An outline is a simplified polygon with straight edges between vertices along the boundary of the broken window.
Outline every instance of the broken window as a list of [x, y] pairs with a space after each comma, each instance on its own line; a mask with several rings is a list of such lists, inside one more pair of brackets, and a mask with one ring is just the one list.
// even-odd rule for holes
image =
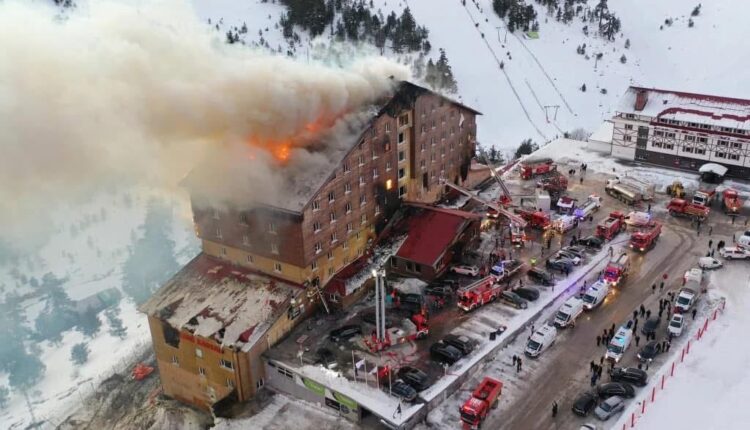
[[170, 346], [175, 348], [179, 348], [180, 340], [180, 332], [174, 328], [170, 325], [162, 321], [162, 329], [165, 343]]

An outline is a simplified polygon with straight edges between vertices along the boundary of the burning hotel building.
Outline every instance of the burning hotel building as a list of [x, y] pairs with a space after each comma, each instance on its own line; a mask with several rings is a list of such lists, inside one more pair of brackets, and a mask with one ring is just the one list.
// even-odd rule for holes
[[[337, 273], [364, 260], [402, 202], [435, 203], [445, 194], [440, 178], [459, 184], [466, 178], [475, 149], [477, 111], [404, 80], [373, 111], [368, 120], [340, 150], [326, 153], [331, 169], [325, 172], [297, 169], [283, 196], [267, 196], [270, 203], [248, 202], [247, 207], [213, 207], [197, 204], [193, 195], [193, 218], [203, 251], [140, 308], [148, 317], [162, 383], [166, 394], [205, 409], [224, 399], [249, 400], [265, 382], [260, 355], [285, 336], [295, 325], [309, 315], [321, 294], [329, 305], [345, 306], [362, 296], [362, 291], [348, 290], [344, 282], [337, 282]], [[277, 158], [293, 157], [286, 148]]]

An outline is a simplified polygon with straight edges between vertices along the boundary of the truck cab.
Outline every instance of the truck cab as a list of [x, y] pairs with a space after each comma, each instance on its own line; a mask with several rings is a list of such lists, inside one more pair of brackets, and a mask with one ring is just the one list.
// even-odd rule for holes
[[497, 405], [499, 396], [501, 395], [503, 383], [490, 377], [485, 377], [473, 392], [471, 396], [459, 409], [461, 421], [470, 428], [475, 429], [479, 427], [491, 409], [494, 409]]
[[627, 254], [624, 253], [619, 256], [617, 260], [611, 261], [607, 266], [604, 272], [603, 279], [614, 286], [620, 284], [624, 277], [626, 277], [628, 273], [629, 263], [629, 259]]

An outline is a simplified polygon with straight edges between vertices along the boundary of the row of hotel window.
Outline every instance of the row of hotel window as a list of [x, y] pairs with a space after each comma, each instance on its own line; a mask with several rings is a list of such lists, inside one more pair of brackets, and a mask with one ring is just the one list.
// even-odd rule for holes
[[[694, 128], [697, 129], [710, 130], [723, 132], [727, 133], [742, 134], [740, 135], [748, 134], [748, 130], [732, 128], [733, 127], [713, 126], [708, 124], [704, 124], [691, 122], [680, 121], [671, 119], [663, 118], [659, 118], [657, 121], [663, 124], [675, 125]], [[636, 114], [625, 114], [626, 119], [636, 119]]]
[[[706, 148], [701, 147], [697, 147], [687, 144], [683, 144], [680, 149], [680, 151], [686, 153], [690, 153], [698, 155], [706, 155]], [[740, 160], [740, 154], [729, 153], [721, 151], [714, 151], [714, 155], [718, 158], [723, 158], [733, 160]], [[667, 150], [673, 150], [675, 145], [671, 143], [661, 142], [652, 142], [652, 146], [656, 148], [661, 148]]]

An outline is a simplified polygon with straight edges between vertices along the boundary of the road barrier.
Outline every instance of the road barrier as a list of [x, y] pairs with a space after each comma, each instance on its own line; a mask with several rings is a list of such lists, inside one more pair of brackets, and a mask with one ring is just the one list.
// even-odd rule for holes
[[[716, 308], [709, 312], [703, 324], [693, 336], [689, 338], [685, 346], [681, 350], [679, 359], [675, 359], [668, 367], [666, 365], [662, 366], [663, 372], [659, 378], [651, 380], [656, 380], [660, 382], [652, 386], [652, 389], [637, 405], [641, 407], [635, 407], [630, 414], [626, 414], [620, 419], [622, 430], [635, 428], [640, 418], [645, 415], [647, 408], [647, 403], [654, 403], [656, 399], [656, 392], [664, 390], [668, 379], [675, 376], [675, 370], [679, 363], [684, 362], [685, 356], [689, 355], [692, 342], [701, 340], [703, 336], [710, 326], [710, 322], [715, 321], [719, 315], [723, 315], [726, 305], [726, 301], [723, 297]], [[619, 424], [614, 426], [619, 429]]]

